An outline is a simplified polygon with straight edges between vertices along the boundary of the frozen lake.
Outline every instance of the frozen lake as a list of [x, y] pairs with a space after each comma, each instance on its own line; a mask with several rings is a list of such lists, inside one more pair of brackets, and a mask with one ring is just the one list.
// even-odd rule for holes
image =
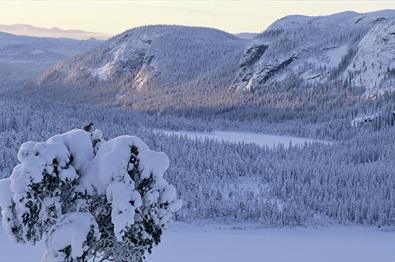
[[327, 144], [331, 144], [333, 142], [307, 138], [288, 136], [253, 133], [246, 132], [226, 131], [199, 132], [181, 131], [176, 131], [156, 129], [154, 132], [161, 133], [168, 135], [185, 136], [191, 139], [211, 139], [219, 141], [223, 141], [233, 143], [251, 143], [260, 146], [265, 147], [263, 146], [274, 147], [280, 145], [282, 145], [287, 148], [291, 145], [303, 145], [318, 142]]
[[[359, 227], [343, 227], [337, 226], [313, 228], [267, 229], [248, 229], [238, 230], [222, 226], [202, 226], [177, 223], [170, 226], [164, 234], [161, 244], [153, 249], [153, 254], [148, 257], [148, 262], [193, 262], [224, 261], [228, 262], [245, 261], [302, 261], [306, 262], [333, 261], [395, 261], [395, 232], [384, 232], [373, 228]], [[43, 250], [41, 245], [34, 247], [15, 244], [0, 229], [0, 261], [40, 261]]]

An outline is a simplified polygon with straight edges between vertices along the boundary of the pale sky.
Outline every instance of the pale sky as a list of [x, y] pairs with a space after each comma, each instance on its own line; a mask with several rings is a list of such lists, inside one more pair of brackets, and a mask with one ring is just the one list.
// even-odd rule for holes
[[150, 24], [175, 24], [214, 27], [231, 33], [244, 32], [261, 32], [274, 21], [284, 16], [292, 14], [317, 15], [322, 15], [345, 11], [366, 12], [383, 9], [395, 9], [395, 0], [368, 1], [348, 0], [285, 0], [237, 1], [225, 0], [203, 1], [191, 0], [181, 1], [177, 0], [169, 1], [105, 0], [8, 0], [0, 0], [0, 24], [11, 24], [20, 23], [43, 27], [59, 27], [63, 29], [76, 29], [113, 34], [120, 33], [130, 28]]

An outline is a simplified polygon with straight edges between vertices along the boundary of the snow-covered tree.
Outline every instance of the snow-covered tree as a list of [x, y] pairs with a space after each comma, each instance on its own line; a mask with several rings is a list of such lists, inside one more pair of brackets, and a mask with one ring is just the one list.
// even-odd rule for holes
[[98, 261], [102, 260], [121, 261], [143, 261], [147, 252], [151, 252], [152, 247], [159, 243], [164, 227], [181, 207], [181, 201], [177, 199], [176, 189], [162, 177], [170, 162], [164, 153], [151, 151], [143, 141], [133, 136], [121, 136], [105, 141], [100, 131], [87, 132], [80, 129], [75, 129], [63, 134], [53, 136], [45, 142], [27, 142], [22, 145], [18, 153], [19, 164], [15, 167], [10, 178], [0, 180], [0, 203], [4, 226], [10, 235], [20, 242], [33, 244], [44, 239], [46, 244], [44, 261]]

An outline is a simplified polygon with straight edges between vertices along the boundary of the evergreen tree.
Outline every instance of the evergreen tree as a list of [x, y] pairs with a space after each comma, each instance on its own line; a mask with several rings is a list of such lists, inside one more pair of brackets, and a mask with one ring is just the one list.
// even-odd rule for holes
[[29, 242], [33, 244], [45, 238], [46, 248], [44, 259], [48, 261], [93, 261], [107, 259], [120, 262], [133, 261], [143, 261], [147, 252], [151, 252], [153, 246], [159, 244], [164, 227], [181, 207], [181, 201], [177, 199], [175, 188], [164, 179], [163, 175], [167, 168], [169, 160], [164, 153], [151, 151], [143, 141], [134, 136], [120, 136], [105, 142], [99, 129], [89, 133], [78, 128], [65, 133], [54, 136], [44, 142], [27, 142], [22, 145], [18, 153], [19, 164], [15, 167], [10, 177], [0, 181], [0, 203], [4, 224], [9, 234], [19, 242]]

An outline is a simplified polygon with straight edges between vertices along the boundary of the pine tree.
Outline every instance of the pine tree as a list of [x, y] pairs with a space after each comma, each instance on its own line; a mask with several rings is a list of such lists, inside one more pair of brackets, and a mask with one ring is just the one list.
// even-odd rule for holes
[[146, 144], [137, 137], [129, 136], [120, 136], [108, 141], [104, 140], [100, 131], [88, 132], [77, 128], [66, 133], [54, 136], [44, 142], [27, 142], [22, 145], [18, 153], [18, 164], [9, 178], [0, 181], [0, 203], [4, 223], [9, 234], [19, 242], [28, 242], [34, 244], [44, 238], [46, 244], [45, 261], [83, 261], [108, 259], [121, 262], [132, 261], [143, 261], [147, 252], [151, 252], [154, 245], [159, 244], [164, 227], [181, 207], [181, 201], [177, 199], [175, 188], [164, 179], [163, 175], [168, 166], [168, 158], [164, 153], [151, 151]]

